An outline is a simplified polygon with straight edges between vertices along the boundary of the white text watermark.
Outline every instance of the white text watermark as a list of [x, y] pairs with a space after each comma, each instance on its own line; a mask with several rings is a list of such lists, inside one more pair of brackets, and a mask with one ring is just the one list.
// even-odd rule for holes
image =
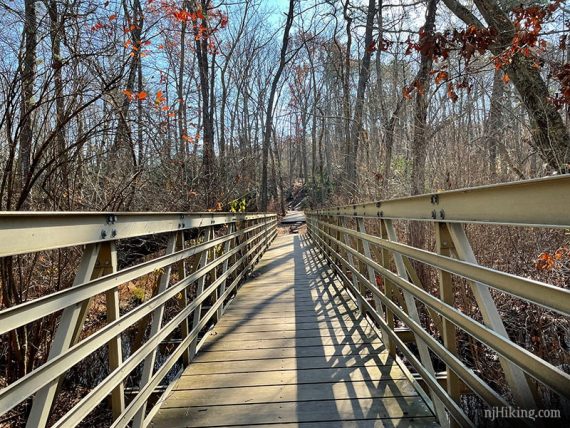
[[552, 419], [561, 418], [561, 411], [558, 409], [524, 409], [509, 407], [495, 407], [483, 410], [485, 418], [493, 421], [499, 419], [513, 418], [520, 419], [528, 419], [534, 421], [538, 419]]

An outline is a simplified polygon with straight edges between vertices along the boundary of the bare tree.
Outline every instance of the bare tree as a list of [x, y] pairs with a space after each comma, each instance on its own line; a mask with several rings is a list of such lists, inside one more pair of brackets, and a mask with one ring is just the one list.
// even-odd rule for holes
[[293, 23], [295, 0], [290, 0], [284, 30], [282, 43], [279, 60], [279, 65], [273, 77], [268, 100], [265, 116], [262, 147], [262, 168], [260, 192], [260, 211], [266, 211], [268, 206], [268, 158], [271, 139], [271, 132], [273, 124], [273, 119], [274, 103], [277, 87], [287, 61], [287, 54], [289, 42], [289, 34]]

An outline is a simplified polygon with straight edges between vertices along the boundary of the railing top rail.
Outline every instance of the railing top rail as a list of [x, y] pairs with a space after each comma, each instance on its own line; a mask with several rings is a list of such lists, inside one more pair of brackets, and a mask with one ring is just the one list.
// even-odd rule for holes
[[366, 217], [445, 222], [505, 224], [509, 225], [566, 228], [570, 227], [570, 174], [552, 177], [476, 187], [392, 199], [334, 207], [307, 212], [308, 215], [319, 215], [353, 217]]
[[149, 212], [16, 212], [0, 212], [0, 257], [53, 249], [149, 235], [209, 226], [221, 225], [241, 221], [275, 217], [277, 214], [263, 213], [199, 212], [161, 213]]
[[78, 216], [83, 217], [107, 215], [134, 216], [147, 216], [151, 217], [168, 216], [190, 216], [199, 217], [210, 216], [214, 217], [218, 216], [251, 217], [260, 217], [275, 216], [275, 213], [255, 212], [225, 212], [213, 211], [173, 212], [160, 212], [138, 211], [131, 212], [113, 211], [0, 211], [0, 217], [39, 217], [43, 216], [58, 217], [71, 217]]

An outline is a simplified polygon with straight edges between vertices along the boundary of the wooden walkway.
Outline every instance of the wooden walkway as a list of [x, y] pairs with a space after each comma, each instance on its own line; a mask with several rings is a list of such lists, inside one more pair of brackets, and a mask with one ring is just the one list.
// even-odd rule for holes
[[219, 323], [212, 331], [196, 358], [186, 370], [152, 422], [153, 427], [280, 426], [327, 427], [418, 427], [437, 426], [432, 413], [398, 364], [389, 357], [375, 331], [357, 311], [356, 306], [326, 266], [322, 265], [305, 235], [284, 235], [276, 239]]

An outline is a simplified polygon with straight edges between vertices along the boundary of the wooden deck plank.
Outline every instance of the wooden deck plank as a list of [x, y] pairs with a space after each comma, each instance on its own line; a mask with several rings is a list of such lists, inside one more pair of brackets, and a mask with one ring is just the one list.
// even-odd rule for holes
[[255, 428], [397, 428], [428, 428], [439, 427], [435, 419], [436, 418], [423, 417], [419, 418], [389, 419], [342, 421], [323, 421], [312, 423], [281, 423], [268, 425], [264, 424], [255, 425]]
[[264, 314], [273, 313], [289, 313], [303, 315], [325, 312], [333, 316], [336, 314], [351, 312], [357, 309], [356, 305], [352, 303], [342, 304], [344, 303], [332, 304], [328, 304], [323, 305], [318, 303], [309, 305], [305, 304], [293, 305], [295, 304], [285, 304], [285, 305], [260, 302], [257, 306], [241, 308], [240, 307], [230, 308], [225, 314], [239, 315], [243, 314], [247, 315], [251, 313], [260, 313]]
[[297, 312], [293, 311], [274, 311], [270, 309], [257, 311], [228, 311], [223, 315], [229, 319], [269, 318], [290, 319], [327, 319], [346, 316], [356, 319], [355, 313], [356, 308], [352, 311], [349, 309], [345, 310], [341, 308], [335, 309], [312, 311], [301, 311]]
[[284, 323], [270, 323], [252, 324], [248, 323], [244, 324], [240, 323], [226, 323], [222, 325], [218, 324], [215, 328], [216, 333], [221, 334], [229, 332], [262, 332], [275, 331], [298, 330], [309, 330], [326, 327], [328, 328], [341, 327], [346, 327], [351, 328], [354, 326], [360, 326], [361, 328], [365, 326], [366, 321], [362, 321], [359, 323], [354, 323], [349, 320], [344, 321], [332, 320], [322, 320], [320, 321], [315, 321], [295, 323], [294, 322]]
[[332, 366], [336, 368], [349, 368], [382, 366], [387, 364], [391, 361], [387, 354], [377, 355], [373, 354], [364, 356], [355, 355], [345, 356], [337, 356], [326, 358], [321, 356], [296, 358], [298, 357], [271, 358], [252, 360], [236, 360], [220, 362], [197, 361], [190, 365], [183, 375], [207, 374], [210, 373], [214, 374], [235, 373], [268, 371], [285, 370], [303, 370], [328, 368]]
[[363, 320], [352, 315], [346, 315], [348, 316], [327, 319], [323, 318], [319, 319], [298, 319], [292, 318], [288, 319], [276, 318], [252, 318], [247, 320], [247, 322], [243, 322], [243, 320], [237, 319], [222, 318], [222, 322], [215, 327], [230, 328], [240, 326], [247, 326], [252, 328], [265, 326], [280, 325], [285, 329], [290, 329], [290, 326], [296, 326], [301, 328], [305, 326], [332, 325], [336, 323], [343, 325], [348, 324], [348, 325], [364, 323], [368, 323], [368, 321]]
[[218, 351], [202, 350], [194, 362], [232, 361], [237, 360], [256, 360], [274, 358], [292, 358], [317, 357], [329, 358], [335, 356], [341, 356], [356, 355], [360, 356], [377, 355], [383, 359], [387, 352], [383, 344], [379, 342], [375, 344], [370, 344], [366, 343], [360, 344], [330, 345], [298, 347], [288, 347], [256, 349], [237, 349]]
[[[343, 337], [351, 338], [368, 337], [372, 338], [376, 336], [375, 331], [370, 327], [366, 330], [356, 325], [351, 326], [344, 326], [330, 329], [327, 325], [319, 328], [298, 330], [265, 331], [262, 335], [264, 340], [272, 339], [276, 339], [320, 337]], [[231, 331], [222, 335], [218, 334], [215, 329], [210, 335], [214, 335], [213, 340], [235, 341], [252, 340], [260, 336], [260, 332], [235, 332]]]
[[164, 407], [185, 407], [190, 403], [194, 406], [210, 406], [265, 403], [275, 401], [293, 402], [298, 401], [318, 401], [323, 400], [346, 399], [355, 397], [368, 397], [372, 398], [391, 397], [417, 396], [417, 392], [409, 382], [400, 380], [388, 380], [376, 382], [345, 382], [312, 384], [241, 387], [239, 393], [230, 388], [191, 390], [184, 390], [180, 389], [174, 392]]
[[360, 313], [348, 294], [332, 275], [330, 268], [317, 259], [313, 250], [309, 250], [307, 239], [301, 235], [288, 235], [277, 239], [261, 260], [251, 278], [239, 291], [217, 326], [209, 332], [204, 344], [196, 358], [184, 372], [152, 422], [153, 427], [263, 426], [282, 427], [433, 427], [438, 426], [432, 413], [400, 366], [390, 357], [375, 330]]
[[320, 383], [347, 381], [377, 381], [391, 379], [397, 379], [404, 380], [408, 378], [396, 364], [376, 367], [336, 368], [331, 367], [307, 370], [282, 370], [258, 372], [231, 373], [188, 375], [184, 373], [176, 385], [176, 389], [186, 389], [203, 387], [207, 388], [240, 387], [270, 385]]
[[294, 348], [322, 346], [334, 346], [356, 344], [381, 344], [379, 338], [369, 338], [361, 337], [355, 340], [350, 340], [345, 338], [325, 337], [313, 337], [314, 338], [262, 339], [239, 342], [239, 347], [237, 346], [238, 342], [221, 340], [214, 342], [206, 343], [202, 349], [204, 351], [222, 351], [240, 349], [262, 349], [285, 348]]
[[338, 400], [329, 400], [305, 402], [275, 402], [271, 403], [216, 406], [165, 408], [161, 410], [162, 415], [161, 422], [166, 423], [172, 428], [181, 427], [203, 427], [226, 426], [230, 420], [232, 425], [245, 425], [266, 424], [287, 422], [291, 423], [347, 420], [394, 419], [406, 418], [411, 413], [417, 418], [422, 416], [431, 417], [431, 413], [425, 404], [416, 397], [387, 397], [382, 399], [365, 398]]
[[257, 307], [260, 305], [265, 304], [275, 306], [282, 306], [287, 305], [304, 307], [302, 306], [319, 305], [343, 305], [348, 297], [344, 295], [328, 296], [319, 295], [314, 297], [308, 296], [301, 296], [297, 295], [293, 297], [285, 296], [286, 297], [278, 296], [276, 297], [264, 295], [264, 298], [256, 298], [253, 296], [248, 299], [244, 299], [242, 295], [241, 297], [232, 303], [231, 308], [246, 308]]

